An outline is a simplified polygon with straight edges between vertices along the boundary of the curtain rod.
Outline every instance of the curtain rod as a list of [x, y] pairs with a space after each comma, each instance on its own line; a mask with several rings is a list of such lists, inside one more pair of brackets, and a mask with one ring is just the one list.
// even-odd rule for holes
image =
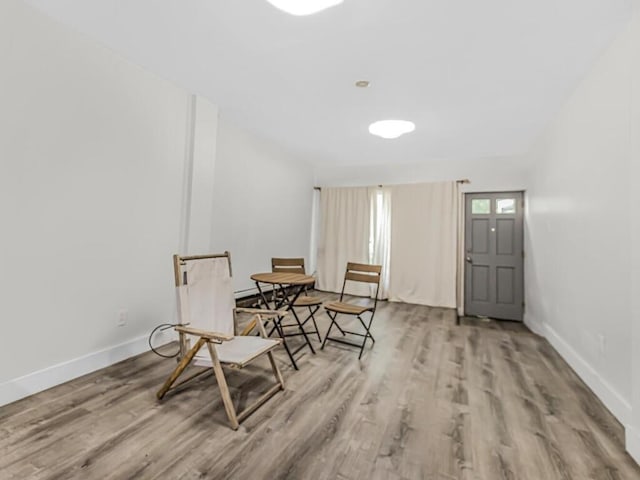
[[[322, 187], [314, 186], [313, 189], [316, 190], [321, 191], [322, 189]], [[377, 185], [375, 186], [381, 188], [384, 186], [382, 185]]]
[[[468, 179], [460, 179], [455, 181], [458, 184], [469, 184], [472, 182]], [[313, 189], [318, 191], [322, 190], [322, 187], [314, 186]], [[384, 186], [382, 185], [377, 185], [377, 187], [381, 188]]]

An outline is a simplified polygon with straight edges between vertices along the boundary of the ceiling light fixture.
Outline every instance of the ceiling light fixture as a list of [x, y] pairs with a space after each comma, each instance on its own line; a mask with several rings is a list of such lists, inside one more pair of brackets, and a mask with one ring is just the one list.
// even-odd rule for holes
[[299, 0], [266, 0], [275, 7], [292, 15], [298, 16], [302, 16], [314, 14], [331, 7], [341, 4], [344, 0], [307, 0], [303, 1]]
[[398, 120], [383, 120], [372, 123], [369, 127], [369, 132], [373, 135], [375, 135], [385, 139], [394, 139], [399, 137], [404, 134], [412, 132], [415, 130], [415, 125], [412, 121]]
[[355, 86], [361, 88], [365, 88], [369, 87], [370, 83], [369, 81], [365, 80], [360, 80], [355, 82]]

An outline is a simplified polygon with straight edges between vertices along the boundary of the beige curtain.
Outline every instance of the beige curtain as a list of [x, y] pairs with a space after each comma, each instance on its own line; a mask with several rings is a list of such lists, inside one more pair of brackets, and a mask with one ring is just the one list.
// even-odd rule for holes
[[[355, 188], [322, 188], [320, 196], [320, 236], [318, 244], [317, 273], [317, 288], [324, 291], [341, 292], [347, 262], [369, 263], [370, 195], [369, 189], [363, 186]], [[349, 288], [344, 291], [353, 295], [370, 296], [368, 285], [350, 282]]]
[[391, 237], [389, 299], [393, 301], [453, 308], [457, 308], [457, 278], [459, 245], [458, 240], [458, 190], [456, 182], [442, 182], [425, 184], [403, 185], [391, 187], [392, 204], [391, 209]]

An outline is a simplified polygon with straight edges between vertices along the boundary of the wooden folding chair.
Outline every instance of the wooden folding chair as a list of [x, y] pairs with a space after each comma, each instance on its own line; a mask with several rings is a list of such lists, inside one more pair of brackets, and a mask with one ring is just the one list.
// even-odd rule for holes
[[[224, 406], [232, 428], [237, 430], [239, 423], [280, 390], [284, 390], [284, 381], [275, 361], [272, 351], [281, 344], [282, 339], [268, 339], [261, 317], [282, 317], [286, 312], [257, 309], [236, 308], [232, 283], [230, 253], [220, 254], [193, 256], [174, 256], [174, 267], [179, 317], [179, 325], [174, 328], [179, 334], [181, 356], [178, 365], [156, 395], [161, 400], [167, 392], [212, 369], [218, 384]], [[263, 354], [267, 355], [277, 383], [241, 412], [236, 412], [226, 380], [222, 365], [228, 365], [234, 368], [242, 368]], [[235, 316], [236, 312], [254, 313], [251, 325], [257, 325], [261, 336], [245, 335], [236, 335], [237, 326]], [[206, 368], [191, 375], [174, 387], [175, 382], [191, 363]]]
[[[328, 329], [321, 347], [322, 350], [328, 340], [360, 348], [359, 359], [361, 358], [367, 341], [370, 337], [373, 345], [375, 341], [370, 331], [377, 304], [381, 271], [382, 267], [378, 265], [359, 264], [350, 262], [347, 265], [341, 293], [339, 301], [327, 303], [324, 307], [331, 320], [331, 323]], [[376, 285], [375, 290], [374, 302], [372, 306], [363, 306], [343, 301], [346, 286], [348, 281], [355, 282], [362, 282]], [[342, 315], [355, 316], [364, 328], [365, 333], [349, 331], [344, 329], [338, 324], [337, 319], [338, 315]], [[342, 338], [330, 337], [330, 333], [334, 325], [342, 334], [344, 338], [348, 334], [356, 336], [363, 337], [362, 345]], [[370, 314], [368, 322], [361, 316], [367, 312]]]
[[[299, 307], [308, 308], [308, 313], [306, 318], [302, 321], [300, 321], [294, 309], [292, 312], [297, 322], [298, 323], [286, 325], [281, 323], [281, 327], [298, 327], [303, 328], [306, 323], [311, 320], [315, 330], [306, 333], [314, 333], [318, 336], [318, 341], [322, 341], [320, 335], [315, 318], [315, 313], [321, 308], [322, 301], [319, 297], [309, 296], [306, 287], [303, 295], [299, 296], [294, 302], [293, 307]], [[272, 272], [289, 273], [295, 273], [306, 274], [305, 269], [304, 258], [271, 258]], [[287, 334], [287, 336], [300, 335], [303, 333]], [[279, 292], [275, 295], [286, 295], [286, 292]]]

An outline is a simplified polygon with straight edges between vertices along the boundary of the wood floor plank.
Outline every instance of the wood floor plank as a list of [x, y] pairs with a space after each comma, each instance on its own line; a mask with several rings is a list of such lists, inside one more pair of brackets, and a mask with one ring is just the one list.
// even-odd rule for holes
[[[176, 363], [146, 353], [0, 409], [0, 478], [48, 480], [61, 479], [204, 479], [479, 480], [597, 480], [640, 479], [640, 469], [624, 450], [624, 431], [619, 423], [545, 340], [531, 333], [522, 325], [464, 318], [458, 327], [454, 310], [381, 302], [372, 329], [376, 344], [368, 347], [359, 362], [357, 349], [331, 342], [314, 356], [305, 348], [296, 356], [300, 370], [293, 370], [282, 350], [275, 355], [285, 377], [286, 389], [273, 397], [243, 422], [238, 431], [230, 430], [214, 377], [205, 375], [157, 402], [154, 394]], [[235, 406], [240, 410], [274, 383], [266, 358], [241, 370], [227, 370], [227, 380]], [[328, 317], [321, 311], [316, 315], [321, 334], [329, 327]], [[333, 295], [318, 293], [328, 299], [336, 299]]]

